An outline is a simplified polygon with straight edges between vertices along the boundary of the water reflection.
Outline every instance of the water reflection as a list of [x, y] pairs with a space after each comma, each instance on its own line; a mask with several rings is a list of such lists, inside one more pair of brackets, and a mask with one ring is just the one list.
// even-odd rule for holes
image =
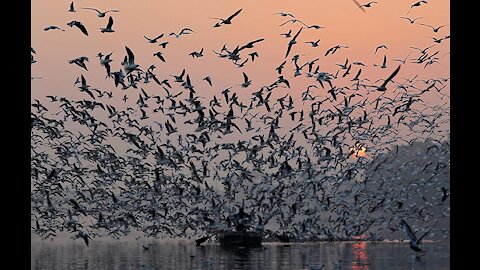
[[369, 269], [367, 260], [367, 258], [368, 260], [366, 246], [367, 248], [367, 242], [358, 242], [353, 244], [353, 248], [352, 250], [353, 256], [352, 269], [355, 270], [365, 270]]
[[[406, 243], [401, 243], [338, 242], [328, 243], [312, 243], [292, 244], [265, 243], [262, 247], [247, 249], [223, 248], [218, 245], [213, 244], [198, 248], [194, 244], [182, 242], [167, 243], [163, 242], [104, 242], [94, 241], [88, 248], [79, 242], [70, 243], [52, 243], [48, 242], [32, 243], [32, 262], [31, 269], [46, 269], [50, 270], [61, 269], [159, 269], [309, 269], [313, 266], [325, 264], [325, 269], [336, 269], [335, 264], [341, 260], [342, 269], [362, 270], [369, 269], [449, 269], [449, 243], [425, 243], [426, 254], [419, 259], [412, 260], [412, 252]], [[149, 250], [144, 250], [143, 246], [148, 246]]]

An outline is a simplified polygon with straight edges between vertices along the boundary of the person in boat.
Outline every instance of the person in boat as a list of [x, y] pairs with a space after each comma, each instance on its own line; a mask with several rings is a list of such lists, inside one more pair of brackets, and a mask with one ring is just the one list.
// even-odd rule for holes
[[244, 208], [244, 204], [242, 201], [242, 206], [239, 207], [239, 209], [238, 213], [237, 213], [232, 216], [232, 220], [235, 227], [235, 231], [240, 232], [246, 232], [249, 228], [250, 227], [249, 223], [251, 216], [251, 215], [245, 212]]

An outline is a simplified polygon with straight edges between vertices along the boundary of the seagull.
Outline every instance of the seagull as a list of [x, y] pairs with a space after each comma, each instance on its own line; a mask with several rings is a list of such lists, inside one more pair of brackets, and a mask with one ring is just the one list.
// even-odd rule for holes
[[327, 28], [319, 25], [309, 25], [311, 26], [307, 26], [307, 28], [313, 28], [318, 30], [319, 29], [323, 29]]
[[288, 20], [285, 22], [279, 25], [280, 26], [282, 26], [290, 22], [294, 23], [299, 22], [305, 26], [305, 27], [309, 27], [307, 25], [300, 20], [296, 19], [291, 19], [289, 20]]
[[382, 65], [373, 64], [375, 65], [373, 66], [379, 66], [381, 68], [387, 68], [386, 64], [387, 60], [386, 56], [385, 54], [383, 60]]
[[159, 51], [153, 54], [153, 55], [158, 57], [161, 61], [166, 62], [166, 61], [163, 56], [161, 52]]
[[287, 38], [291, 37], [292, 30], [291, 29], [286, 33], [282, 33], [279, 35], [284, 35], [286, 39]]
[[68, 13], [69, 12], [76, 12], [75, 8], [74, 7], [74, 2], [72, 1], [69, 7]]
[[151, 43], [157, 43], [157, 40], [163, 37], [164, 36], [163, 32], [162, 34], [152, 39], [147, 37], [147, 36], [144, 35], [144, 38], [147, 39], [148, 42]]
[[414, 24], [416, 20], [423, 18], [424, 17], [419, 17], [412, 19], [408, 17], [401, 16], [400, 18], [406, 19], [407, 20], [412, 24]]
[[119, 10], [108, 10], [104, 12], [99, 11], [98, 9], [92, 8], [81, 8], [83, 9], [96, 11], [97, 12], [97, 16], [100, 17], [105, 17], [108, 12], [119, 12]]
[[109, 57], [113, 54], [113, 52], [107, 55], [102, 59], [103, 55], [104, 56], [102, 53], [98, 53], [97, 58], [98, 56], [100, 60], [100, 64], [106, 68], [107, 73], [107, 77], [110, 76], [110, 62], [114, 61]]
[[86, 34], [84, 35], [88, 36], [88, 33], [86, 28], [85, 27], [81, 22], [73, 20], [74, 21], [72, 21], [66, 24], [71, 27], [75, 26], [81, 30], [83, 34]]
[[410, 227], [402, 218], [401, 223], [404, 234], [405, 234], [409, 240], [409, 242], [410, 248], [416, 252], [420, 252], [424, 251], [419, 245], [421, 244], [421, 240], [431, 231], [429, 230], [422, 235], [421, 237], [417, 238], [415, 234]]
[[387, 90], [386, 85], [396, 76], [400, 69], [401, 65], [399, 65], [391, 75], [384, 81], [382, 85], [376, 88], [377, 91], [385, 91]]
[[[168, 35], [170, 36], [174, 35], [177, 39], [181, 37], [179, 36], [186, 34], [191, 34], [189, 33], [194, 32], [192, 29], [188, 28], [184, 28], [178, 33], [180, 34], [177, 34], [173, 32], [172, 32]], [[188, 32], [189, 31], [191, 32]]]
[[103, 33], [107, 32], [108, 33], [116, 32], [112, 29], [113, 23], [113, 19], [110, 15], [109, 20], [107, 26], [104, 28], [100, 28], [101, 32]]
[[166, 47], [169, 42], [167, 41], [168, 42], [159, 43], [159, 46], [163, 48], [167, 48]]
[[366, 4], [360, 5], [356, 10], [366, 7], [369, 8], [373, 6], [371, 5], [375, 3], [375, 4], [379, 2], [373, 1], [372, 1]]
[[317, 41], [308, 41], [304, 43], [308, 43], [311, 44], [311, 47], [317, 47], [320, 45], [318, 44], [320, 40], [319, 38]]
[[214, 19], [220, 20], [222, 21], [218, 23], [213, 27], [220, 27], [222, 23], [223, 24], [229, 24], [233, 23], [230, 21], [239, 14], [242, 10], [243, 9], [241, 9], [237, 11], [226, 19], [218, 18], [211, 18]]
[[438, 26], [439, 27], [434, 27], [429, 25], [420, 23], [420, 25], [426, 26], [432, 29], [433, 31], [433, 32], [437, 33], [440, 29], [448, 25], [449, 24]]
[[421, 5], [421, 4], [425, 4], [429, 2], [426, 0], [422, 0], [420, 1], [419, 1], [411, 5], [410, 9], [408, 10], [407, 15], [408, 15], [413, 7], [417, 7]]
[[299, 35], [303, 28], [304, 27], [301, 27], [294, 37], [289, 41], [287, 51], [285, 57], [286, 58], [287, 58], [290, 52], [292, 46], [297, 43], [296, 39]]
[[138, 69], [139, 65], [134, 62], [134, 55], [132, 51], [126, 46], [125, 47], [125, 48], [127, 52], [127, 61], [123, 64], [126, 72], [128, 74], [134, 70]]
[[193, 58], [198, 57], [196, 58], [203, 57], [203, 49], [204, 51], [203, 47], [199, 52], [195, 51], [190, 53], [189, 56], [190, 54]]
[[279, 75], [280, 74], [281, 74], [284, 67], [286, 63], [286, 60], [284, 61], [280, 64], [281, 65], [276, 68], [276, 69]]
[[383, 48], [388, 49], [388, 47], [386, 45], [382, 44], [383, 45], [378, 45], [380, 46], [376, 47], [375, 52], [375, 55], [379, 49]]
[[275, 15], [279, 15], [283, 17], [289, 16], [293, 18], [295, 18], [295, 16], [289, 13], [279, 12], [274, 14]]
[[206, 81], [207, 81], [210, 86], [212, 86], [212, 84], [211, 77], [209, 76], [207, 76], [202, 79]]
[[255, 58], [256, 57], [260, 56], [258, 54], [258, 52], [252, 52], [254, 53], [250, 53], [249, 56], [250, 56], [252, 60], [251, 61], [253, 62]]
[[66, 31], [65, 30], [53, 25], [49, 26], [48, 26], [44, 28], [44, 31], [54, 30], [57, 29], [62, 31]]
[[244, 82], [240, 85], [243, 88], [247, 88], [250, 84], [251, 86], [251, 79], [250, 81], [246, 73], [244, 72], [243, 71]]

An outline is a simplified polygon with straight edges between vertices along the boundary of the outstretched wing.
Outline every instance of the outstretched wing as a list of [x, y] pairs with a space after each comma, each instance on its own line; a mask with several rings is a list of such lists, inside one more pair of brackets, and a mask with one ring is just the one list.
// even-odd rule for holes
[[386, 79], [382, 85], [382, 87], [385, 87], [387, 83], [393, 79], [398, 73], [400, 69], [401, 65], [399, 65], [391, 75]]
[[248, 77], [246, 73], [244, 72], [243, 71], [244, 82], [247, 83], [248, 81]]
[[404, 232], [404, 234], [408, 237], [410, 241], [415, 242], [417, 242], [417, 239], [410, 226], [402, 219], [401, 222], [402, 228]]
[[243, 10], [241, 9], [237, 11], [233, 14], [227, 18], [227, 21], [231, 20], [236, 16]]
[[88, 36], [88, 34], [87, 30], [85, 26], [79, 22], [74, 25], [77, 26], [82, 32], [83, 33], [87, 36]]
[[134, 63], [134, 55], [132, 51], [126, 46], [125, 47], [127, 52], [128, 58], [129, 63]]
[[113, 25], [113, 19], [110, 15], [108, 23], [106, 28], [112, 29], [111, 28]]

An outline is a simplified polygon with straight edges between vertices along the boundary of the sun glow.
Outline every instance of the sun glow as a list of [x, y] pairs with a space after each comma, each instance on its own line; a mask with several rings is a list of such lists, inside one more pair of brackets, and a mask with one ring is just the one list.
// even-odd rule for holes
[[351, 156], [352, 157], [356, 159], [361, 158], [359, 157], [365, 158], [366, 156], [366, 151], [367, 151], [366, 147], [362, 144], [358, 142], [354, 144], [354, 146], [350, 148]]

